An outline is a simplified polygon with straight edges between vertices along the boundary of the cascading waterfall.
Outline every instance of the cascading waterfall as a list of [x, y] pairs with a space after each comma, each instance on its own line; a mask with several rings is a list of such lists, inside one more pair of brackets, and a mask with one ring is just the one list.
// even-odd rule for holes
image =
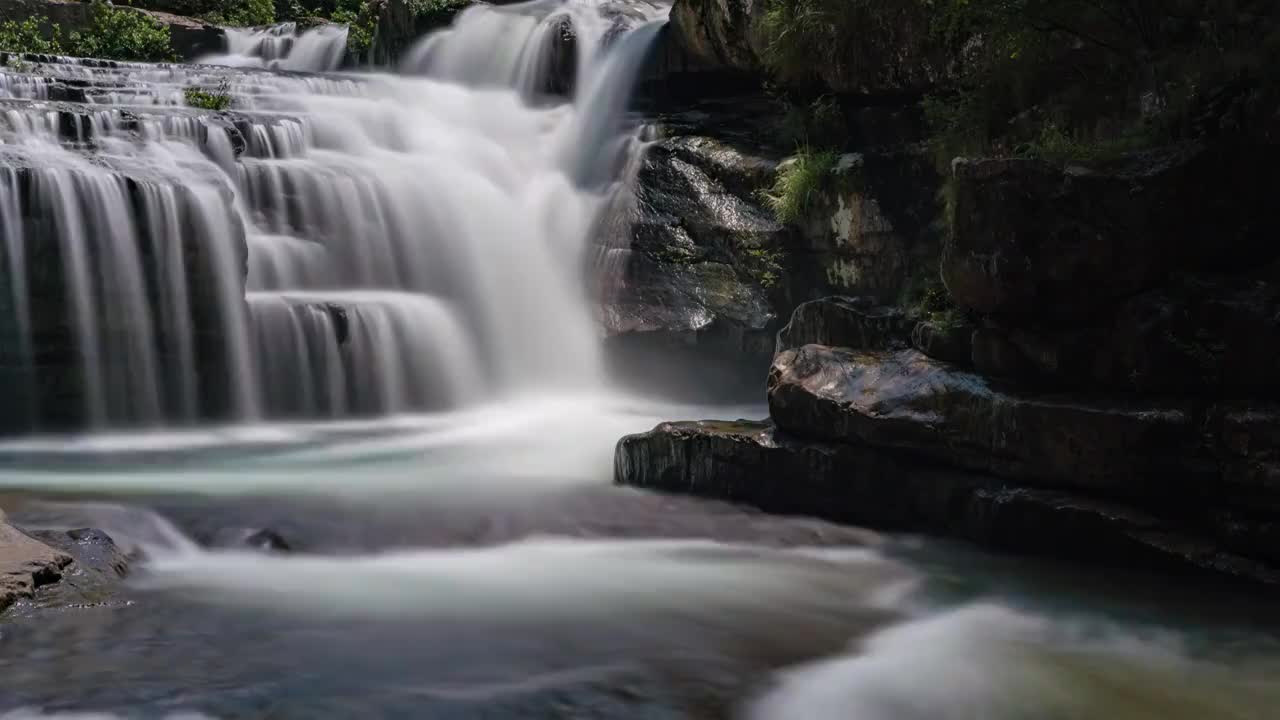
[[202, 63], [240, 67], [257, 67], [278, 70], [321, 72], [336, 70], [341, 64], [346, 52], [348, 29], [345, 25], [322, 25], [300, 32], [296, 23], [288, 22], [260, 28], [226, 28], [227, 53], [201, 58]]
[[[600, 347], [584, 283], [587, 240], [634, 139], [625, 121], [626, 99], [666, 8], [536, 0], [522, 5], [471, 7], [451, 28], [424, 39], [403, 64], [407, 76], [274, 74], [252, 67], [332, 69], [336, 29], [274, 28], [232, 34], [233, 69], [210, 66], [92, 65], [67, 58], [0, 70], [1, 210], [6, 344], [5, 376], [36, 378], [34, 383], [14, 383], [12, 407], [28, 407], [22, 427], [153, 425], [213, 418], [342, 417], [453, 408], [513, 392], [591, 390], [603, 381]], [[183, 108], [185, 88], [224, 87], [235, 98], [232, 112], [208, 113]], [[54, 102], [85, 76], [83, 104]], [[476, 52], [476, 48], [521, 47], [508, 55]]]

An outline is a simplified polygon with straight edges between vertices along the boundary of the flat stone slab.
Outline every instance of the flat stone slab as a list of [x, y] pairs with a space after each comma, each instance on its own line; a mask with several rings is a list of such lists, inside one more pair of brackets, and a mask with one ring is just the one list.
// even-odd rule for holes
[[624, 437], [618, 444], [615, 459], [615, 482], [624, 485], [735, 502], [776, 514], [801, 515], [889, 530], [917, 531], [958, 537], [1000, 550], [1117, 566], [1212, 573], [1256, 583], [1280, 586], [1280, 571], [1267, 563], [1231, 552], [1219, 542], [1133, 506], [1068, 492], [1021, 487], [990, 475], [946, 467], [901, 453], [860, 444], [798, 440], [768, 423], [741, 421], [695, 421], [660, 424], [650, 432]]
[[1106, 496], [1136, 498], [1167, 497], [1177, 491], [1179, 479], [1189, 488], [1199, 473], [1214, 471], [1208, 457], [1200, 455], [1202, 443], [1192, 404], [1114, 397], [1056, 396], [1018, 390], [930, 358], [917, 351], [875, 352], [810, 345], [776, 355], [769, 377], [768, 396], [771, 417], [780, 429], [804, 438], [869, 445], [903, 451], [954, 466], [1014, 480], [1019, 484], [1054, 489], [1082, 490]]

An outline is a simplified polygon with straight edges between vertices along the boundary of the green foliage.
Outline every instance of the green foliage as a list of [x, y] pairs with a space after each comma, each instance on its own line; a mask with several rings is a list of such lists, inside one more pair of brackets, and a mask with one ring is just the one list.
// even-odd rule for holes
[[828, 150], [813, 150], [808, 147], [802, 147], [795, 157], [779, 169], [774, 185], [768, 192], [764, 193], [764, 199], [780, 221], [786, 223], [798, 222], [820, 193], [830, 184], [839, 156], [836, 152]]
[[127, 9], [119, 9], [103, 2], [93, 4], [93, 24], [88, 30], [70, 32], [62, 51], [70, 55], [121, 60], [152, 61], [174, 60], [175, 56], [171, 46], [169, 28], [157, 22], [143, 13]]
[[749, 277], [763, 288], [768, 289], [776, 286], [784, 271], [782, 264], [784, 257], [782, 250], [757, 247], [745, 247], [739, 253], [739, 264]]
[[928, 40], [928, 11], [932, 0], [769, 0], [760, 29], [766, 42], [764, 60], [772, 75], [785, 86], [802, 88], [817, 86], [823, 70], [829, 69], [840, 77], [857, 78], [869, 72], [880, 73], [884, 71], [883, 58], [903, 55], [903, 49]]
[[1042, 128], [1038, 137], [1027, 143], [1016, 148], [1014, 153], [1026, 157], [1033, 157], [1057, 164], [1063, 164], [1074, 161], [1101, 163], [1119, 159], [1127, 153], [1141, 148], [1149, 143], [1146, 137], [1140, 134], [1127, 134], [1117, 138], [1101, 139], [1090, 139], [1070, 134], [1054, 123], [1049, 123]]
[[187, 105], [191, 107], [215, 111], [222, 111], [227, 109], [231, 106], [232, 100], [230, 93], [229, 81], [224, 78], [215, 90], [209, 91], [195, 87], [189, 87], [184, 90], [184, 98]]
[[472, 4], [476, 0], [408, 0], [407, 4], [415, 19], [415, 25], [419, 27], [430, 27], [441, 26], [449, 23], [457, 12]]
[[919, 268], [908, 280], [902, 291], [899, 304], [912, 318], [930, 321], [945, 327], [953, 327], [962, 324], [965, 319], [964, 314], [954, 303], [939, 274], [937, 263]]
[[27, 18], [20, 22], [11, 20], [0, 24], [0, 50], [18, 53], [56, 54], [61, 52], [60, 28], [56, 25], [52, 25], [52, 33], [48, 38], [42, 33], [40, 21], [35, 18]]
[[374, 5], [364, 0], [339, 0], [329, 19], [334, 22], [348, 26], [347, 48], [352, 54], [357, 56], [365, 54], [372, 46], [377, 24], [377, 13]]
[[142, 13], [127, 9], [119, 9], [105, 3], [95, 3], [92, 10], [92, 23], [87, 30], [70, 32], [64, 40], [59, 26], [53, 25], [48, 37], [41, 32], [41, 21], [30, 17], [20, 22], [8, 21], [0, 25], [0, 49], [16, 52], [47, 54], [59, 54], [120, 60], [161, 61], [174, 59], [169, 29]]
[[1212, 91], [1243, 76], [1272, 77], [1278, 52], [1267, 49], [1271, 40], [1280, 45], [1273, 0], [1128, 0], [1122, 4], [1090, 0], [934, 0], [933, 30], [936, 42], [963, 49], [960, 78], [954, 85], [928, 98], [924, 106], [941, 160], [964, 154], [1031, 154], [1053, 160], [1074, 159], [1095, 160], [1147, 145], [1175, 141], [1196, 134], [1194, 118]]
[[233, 0], [235, 1], [212, 13], [205, 15], [203, 19], [212, 24], [229, 27], [251, 27], [271, 25], [277, 21], [274, 0]]

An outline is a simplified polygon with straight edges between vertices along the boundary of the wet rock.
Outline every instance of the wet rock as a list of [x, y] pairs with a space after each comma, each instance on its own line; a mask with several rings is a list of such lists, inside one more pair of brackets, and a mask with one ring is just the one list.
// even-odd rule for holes
[[1121, 397], [1088, 397], [1047, 395], [1013, 389], [976, 374], [956, 369], [911, 350], [888, 353], [844, 350], [812, 345], [778, 354], [769, 375], [768, 393], [770, 414], [780, 429], [814, 440], [857, 442], [909, 452], [958, 467], [981, 471], [1030, 485], [1087, 490], [1119, 497], [1175, 496], [1211, 470], [1208, 458], [1199, 454], [1200, 436], [1191, 403], [1144, 401]]
[[1000, 378], [1013, 379], [1021, 379], [1033, 376], [1036, 370], [1031, 360], [1024, 355], [1022, 349], [1008, 338], [1005, 333], [995, 328], [985, 327], [975, 329], [970, 336], [970, 363], [973, 368], [983, 375]]
[[121, 592], [123, 579], [129, 574], [130, 557], [102, 530], [91, 528], [67, 530], [47, 530], [29, 531], [28, 534], [70, 556], [74, 561], [64, 572], [60, 583], [41, 590], [35, 599], [35, 604], [40, 607], [92, 606], [112, 602]]
[[1274, 242], [1280, 222], [1272, 213], [1242, 212], [1241, 208], [1264, 207], [1268, 201], [1264, 188], [1273, 186], [1280, 168], [1275, 147], [1187, 145], [1139, 154], [1103, 170], [1071, 165], [1065, 169], [1032, 159], [958, 160], [953, 165], [954, 198], [952, 227], [942, 255], [942, 276], [952, 297], [961, 306], [1022, 325], [1029, 321], [1076, 321], [1095, 318], [1124, 299], [1158, 286], [1173, 269], [1245, 271], [1280, 254]]
[[974, 326], [967, 322], [947, 322], [928, 320], [917, 323], [911, 331], [911, 346], [932, 358], [960, 366], [969, 366], [972, 361]]
[[292, 546], [278, 533], [270, 529], [228, 528], [219, 531], [213, 535], [210, 545], [214, 547], [229, 549], [247, 549], [270, 553], [287, 553], [293, 550]]
[[33, 538], [5, 522], [5, 515], [0, 510], [0, 612], [19, 599], [31, 598], [36, 588], [56, 582], [62, 578], [63, 572], [72, 562], [72, 557]]
[[615, 479], [619, 484], [738, 502], [779, 514], [799, 514], [893, 530], [918, 530], [961, 537], [1003, 550], [1132, 567], [1208, 571], [1266, 584], [1280, 584], [1280, 572], [1266, 564], [1232, 552], [1210, 538], [1132, 506], [1071, 493], [1018, 487], [987, 474], [949, 468], [869, 445], [799, 440], [767, 423], [704, 421], [660, 424], [651, 432], [628, 436], [619, 442], [615, 457]]
[[777, 335], [776, 353], [812, 344], [859, 349], [878, 350], [905, 347], [909, 322], [901, 309], [879, 305], [874, 298], [854, 298], [837, 296], [803, 303], [795, 309], [788, 324]]
[[764, 0], [727, 0], [721, 3], [708, 0], [681, 0], [672, 6], [671, 21], [676, 41], [684, 53], [697, 68], [708, 70], [728, 70], [746, 74], [759, 74], [763, 69], [763, 58], [768, 40], [759, 29], [768, 5]]
[[457, 14], [466, 8], [467, 4], [449, 2], [439, 3], [412, 3], [405, 0], [371, 0], [372, 13], [377, 17], [370, 56], [372, 62], [379, 65], [394, 66], [408, 49], [424, 34], [449, 26]]
[[633, 192], [621, 194], [597, 233], [602, 259], [602, 321], [609, 336], [645, 334], [657, 340], [694, 344], [715, 343], [723, 347], [765, 356], [771, 353], [779, 302], [785, 302], [785, 278], [781, 277], [781, 256], [791, 230], [775, 220], [756, 195], [756, 189], [770, 182], [777, 163], [764, 154], [698, 133], [694, 118], [680, 118], [664, 132], [673, 133], [650, 148], [637, 174]]

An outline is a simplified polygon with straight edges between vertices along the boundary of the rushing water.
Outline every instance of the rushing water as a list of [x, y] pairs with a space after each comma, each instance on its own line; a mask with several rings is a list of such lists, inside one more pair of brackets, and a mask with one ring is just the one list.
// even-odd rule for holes
[[227, 52], [201, 59], [203, 63], [241, 67], [259, 67], [277, 70], [310, 71], [316, 72], [338, 70], [346, 53], [348, 30], [344, 25], [322, 25], [301, 32], [295, 23], [289, 22], [262, 28], [226, 28]]
[[[100, 527], [137, 556], [128, 586], [100, 594], [84, 571], [0, 619], [0, 717], [116, 717], [746, 718], [752, 720], [1267, 719], [1280, 701], [1272, 682], [1277, 654], [1269, 608], [1232, 593], [1200, 595], [1152, 580], [1006, 562], [944, 546], [609, 487], [614, 442], [666, 418], [762, 415], [760, 407], [680, 408], [612, 392], [586, 293], [592, 230], [640, 148], [625, 112], [633, 81], [667, 9], [645, 4], [537, 1], [506, 7], [477, 6], [409, 52], [398, 74], [318, 74], [342, 63], [343, 30], [276, 28], [232, 33], [229, 53], [196, 67], [32, 61], [0, 71], [0, 250], [6, 283], [0, 297], [5, 413], [25, 431], [88, 424], [91, 433], [18, 433], [0, 443], [0, 501], [25, 528]], [[265, 527], [281, 533], [295, 552], [263, 555], [223, 541]], [[229, 93], [231, 113], [197, 113], [183, 107], [189, 87]]]

